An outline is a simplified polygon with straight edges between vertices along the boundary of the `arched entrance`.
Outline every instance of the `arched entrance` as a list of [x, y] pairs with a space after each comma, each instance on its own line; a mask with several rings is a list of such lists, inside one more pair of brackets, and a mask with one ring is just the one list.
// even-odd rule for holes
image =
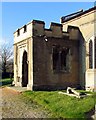
[[28, 81], [28, 70], [27, 57], [27, 52], [25, 50], [23, 54], [22, 67], [22, 87], [27, 87]]

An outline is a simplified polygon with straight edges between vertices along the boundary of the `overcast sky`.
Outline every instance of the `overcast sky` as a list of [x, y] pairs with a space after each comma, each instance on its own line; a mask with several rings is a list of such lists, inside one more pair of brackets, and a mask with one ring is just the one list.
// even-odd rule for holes
[[79, 10], [82, 9], [86, 10], [94, 6], [94, 2], [67, 2], [69, 3], [65, 2], [35, 2], [37, 3], [33, 2], [3, 2], [2, 5], [2, 38], [3, 42], [8, 42], [12, 44], [14, 43], [13, 36], [13, 32], [15, 32], [17, 28], [18, 28], [24, 25], [34, 19], [41, 20], [45, 21], [46, 28], [49, 28], [50, 22], [53, 22], [60, 23], [60, 18], [63, 16], [70, 14]]

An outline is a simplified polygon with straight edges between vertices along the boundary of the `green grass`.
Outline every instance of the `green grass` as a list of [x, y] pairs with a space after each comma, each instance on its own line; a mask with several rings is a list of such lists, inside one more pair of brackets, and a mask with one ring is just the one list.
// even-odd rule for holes
[[10, 78], [4, 78], [6, 79], [1, 79], [0, 82], [0, 86], [8, 86], [12, 84], [13, 79], [12, 77], [12, 81]]
[[33, 91], [25, 91], [27, 92], [23, 92], [22, 95], [27, 102], [28, 103], [33, 103], [33, 102], [38, 104], [42, 106], [43, 108], [48, 110], [51, 114], [50, 115], [51, 117], [60, 118], [85, 118], [85, 113], [88, 112], [93, 109], [96, 102], [96, 100], [94, 102], [94, 98], [95, 100], [96, 98], [96, 93], [92, 93], [92, 95], [81, 99], [76, 98], [67, 96], [62, 94], [58, 94], [58, 91], [45, 92], [44, 90], [44, 92], [40, 91], [35, 92]]

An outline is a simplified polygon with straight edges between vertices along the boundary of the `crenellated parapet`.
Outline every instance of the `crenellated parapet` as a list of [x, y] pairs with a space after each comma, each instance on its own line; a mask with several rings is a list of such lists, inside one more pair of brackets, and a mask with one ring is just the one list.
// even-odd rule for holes
[[[63, 27], [62, 24], [55, 23], [51, 22], [49, 29], [45, 29], [45, 21], [34, 20], [18, 29], [14, 33], [14, 80], [15, 86], [25, 86], [30, 90], [42, 89], [57, 88], [59, 89], [59, 87], [64, 88], [70, 83], [70, 81], [73, 86], [77, 86], [78, 80], [78, 76], [79, 67], [78, 69], [79, 64], [78, 55], [79, 57], [78, 50], [79, 52], [78, 43], [80, 43], [76, 40], [79, 40], [79, 31], [78, 27], [68, 26], [67, 31], [68, 32], [63, 31]], [[61, 73], [63, 74], [58, 74], [57, 78], [57, 73]], [[74, 69], [72, 71], [72, 67], [73, 66]], [[57, 85], [59, 82], [60, 86]], [[73, 64], [71, 66], [71, 61], [72, 63]], [[65, 81], [63, 80], [68, 80], [69, 81]], [[66, 74], [67, 72], [67, 76], [66, 78]], [[71, 77], [73, 80], [71, 81]], [[23, 68], [26, 67], [28, 68]]]
[[73, 38], [73, 40], [77, 40], [78, 39], [79, 31], [78, 27], [70, 26], [68, 26], [67, 31], [68, 32], [64, 32], [62, 28], [63, 28], [62, 24], [56, 23], [51, 22], [49, 29], [46, 29], [45, 27], [45, 23], [44, 21], [34, 20], [32, 21], [20, 28], [15, 31], [17, 32], [14, 32], [14, 40], [16, 44], [18, 42], [24, 40], [33, 36], [33, 37], [36, 36], [34, 37], [38, 36], [36, 37], [42, 36], [51, 37], [62, 38], [66, 38], [66, 37], [72, 40]]

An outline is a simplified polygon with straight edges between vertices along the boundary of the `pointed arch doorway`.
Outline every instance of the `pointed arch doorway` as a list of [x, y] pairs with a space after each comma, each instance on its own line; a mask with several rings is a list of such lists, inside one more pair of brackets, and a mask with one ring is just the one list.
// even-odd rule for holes
[[28, 81], [28, 69], [27, 56], [27, 52], [25, 50], [23, 54], [22, 65], [22, 87], [27, 87]]

